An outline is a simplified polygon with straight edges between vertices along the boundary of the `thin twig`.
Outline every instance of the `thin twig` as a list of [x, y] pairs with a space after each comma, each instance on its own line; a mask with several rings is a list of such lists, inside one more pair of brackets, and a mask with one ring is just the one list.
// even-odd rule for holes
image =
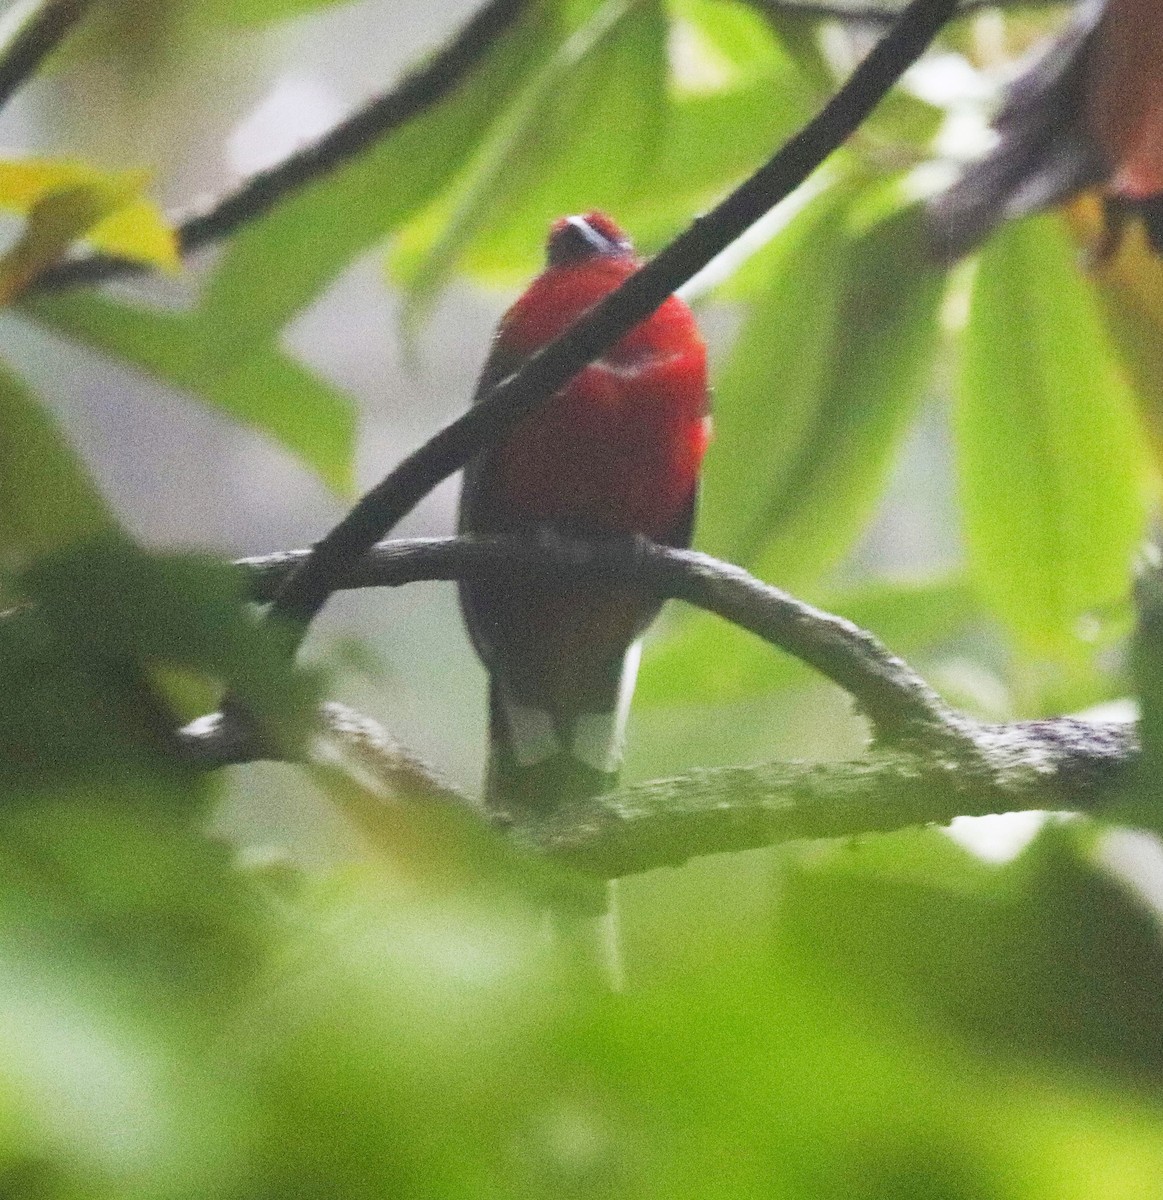
[[7, 104], [16, 91], [35, 74], [44, 61], [61, 43], [70, 31], [93, 5], [94, 0], [43, 0], [39, 7], [14, 34], [0, 57], [0, 108]]
[[[843, 618], [815, 608], [733, 566], [701, 553], [629, 538], [585, 542], [562, 539], [513, 541], [467, 537], [393, 540], [377, 545], [337, 582], [339, 588], [398, 586], [425, 580], [456, 580], [523, 571], [552, 573], [554, 577], [592, 580], [596, 587], [630, 583], [662, 598], [679, 599], [725, 618], [797, 658], [850, 692], [882, 741], [925, 741], [930, 748], [966, 747], [960, 719], [910, 666], [885, 648], [875, 636]], [[282, 580], [309, 556], [305, 549], [238, 561], [250, 578], [254, 599], [267, 600], [277, 594]]]
[[[454, 90], [482, 60], [491, 46], [528, 8], [531, 0], [489, 0], [426, 65], [408, 75], [396, 88], [376, 98], [319, 139], [265, 171], [257, 173], [236, 190], [205, 211], [184, 220], [177, 230], [180, 251], [184, 254], [228, 236], [244, 224], [263, 216], [284, 198], [333, 171], [415, 117], [428, 110]], [[93, 255], [56, 266], [39, 277], [33, 290], [54, 290], [82, 284], [93, 284], [142, 270], [141, 263], [110, 256]]]
[[323, 607], [339, 579], [425, 495], [482, 450], [500, 440], [516, 424], [616, 342], [800, 184], [857, 129], [901, 75], [925, 51], [955, 9], [957, 0], [913, 0], [892, 30], [878, 44], [824, 109], [751, 177], [707, 215], [699, 218], [650, 262], [460, 418], [444, 428], [360, 500], [344, 519], [319, 541], [273, 602], [270, 616], [291, 621], [296, 644], [301, 641], [311, 620]]

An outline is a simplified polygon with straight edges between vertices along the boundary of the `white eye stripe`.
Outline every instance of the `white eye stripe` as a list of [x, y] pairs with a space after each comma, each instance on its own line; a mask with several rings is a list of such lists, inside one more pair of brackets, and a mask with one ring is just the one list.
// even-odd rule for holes
[[570, 228], [577, 232], [580, 237], [598, 253], [609, 253], [612, 248], [610, 241], [590, 225], [582, 216], [572, 216], [567, 219], [567, 223]]

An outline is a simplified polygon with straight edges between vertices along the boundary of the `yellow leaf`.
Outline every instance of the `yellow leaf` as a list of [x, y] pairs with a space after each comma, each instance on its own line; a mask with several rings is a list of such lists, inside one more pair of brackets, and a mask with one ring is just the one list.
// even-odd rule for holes
[[116, 197], [88, 187], [73, 187], [51, 193], [35, 203], [29, 213], [24, 231], [17, 241], [0, 259], [0, 305], [11, 303], [35, 277], [62, 257], [72, 243], [104, 218], [117, 201]]
[[141, 170], [103, 171], [79, 160], [31, 159], [0, 161], [0, 208], [27, 216], [42, 199], [56, 192], [84, 188], [102, 196], [107, 204], [107, 214], [81, 233], [95, 248], [109, 253], [158, 266], [167, 271], [179, 269], [179, 255], [176, 236], [156, 206], [142, 195], [149, 181], [149, 173]]

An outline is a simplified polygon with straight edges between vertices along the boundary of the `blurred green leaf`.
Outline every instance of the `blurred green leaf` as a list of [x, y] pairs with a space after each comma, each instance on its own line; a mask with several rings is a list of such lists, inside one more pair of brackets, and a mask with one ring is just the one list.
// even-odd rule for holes
[[288, 662], [278, 631], [261, 624], [244, 603], [243, 582], [231, 566], [194, 556], [149, 556], [124, 541], [113, 537], [87, 543], [37, 562], [14, 586], [32, 605], [0, 621], [0, 673], [6, 684], [0, 699], [0, 780], [27, 788], [34, 779], [77, 778], [97, 769], [115, 777], [145, 768], [163, 778], [181, 774], [167, 739], [178, 722], [159, 686], [163, 668], [183, 669], [208, 678], [221, 690], [228, 685], [274, 743], [290, 751], [302, 741], [312, 723], [318, 687], [313, 676]]
[[116, 524], [85, 468], [56, 426], [52, 417], [17, 377], [0, 365], [0, 561], [7, 567], [17, 566], [45, 552], [104, 533], [112, 532]]
[[[661, 244], [726, 188], [757, 166], [809, 112], [809, 97], [796, 69], [760, 18], [739, 4], [704, 0], [672, 5], [671, 43], [687, 29], [708, 45], [718, 65], [710, 82], [684, 86], [681, 68], [667, 79], [662, 40], [668, 32], [655, 5], [608, 5], [587, 25], [588, 37], [565, 43], [458, 186], [409, 225], [398, 238], [390, 257], [391, 274], [416, 292], [417, 317], [457, 267], [495, 286], [518, 287], [542, 267], [544, 234], [550, 221], [561, 214], [606, 206], [646, 250]], [[638, 131], [630, 129], [625, 111], [650, 112]], [[603, 105], [615, 114], [603, 125], [592, 114]]]
[[193, 0], [206, 10], [206, 18], [227, 24], [244, 26], [257, 25], [294, 18], [320, 10], [352, 2], [352, 0]]
[[[730, 704], [810, 682], [815, 677], [805, 665], [718, 618], [702, 613], [683, 617], [673, 632], [649, 644], [635, 696], [635, 705]], [[874, 584], [829, 594], [820, 601], [823, 608], [843, 616], [880, 637], [891, 650], [909, 656], [926, 653], [963, 632], [980, 614], [968, 583], [955, 579], [915, 584]]]
[[769, 290], [755, 301], [716, 384], [716, 439], [708, 459], [698, 541], [709, 552], [750, 567], [770, 580], [794, 589], [812, 581], [848, 548], [869, 515], [897, 446], [917, 408], [935, 345], [944, 274], [926, 263], [918, 211], [910, 207], [858, 234], [848, 228], [849, 207], [860, 194], [841, 182], [807, 207], [764, 253], [770, 274]]
[[1163, 977], [1163, 950], [1156, 917], [1122, 885], [1085, 860], [1075, 830], [1052, 825], [1010, 866], [948, 872], [949, 849], [931, 832], [930, 868], [923, 873], [924, 839], [918, 834], [905, 835], [914, 866], [902, 874], [891, 837], [837, 846], [803, 865], [785, 884], [778, 931], [782, 969], [795, 972], [799, 962], [826, 963], [846, 995], [872, 1007], [896, 1008], [903, 1019], [958, 1037], [966, 1045], [1016, 1063], [1041, 1060], [1065, 1068], [1104, 1071], [1114, 1083], [1130, 1081], [1158, 1092], [1163, 1055], [1163, 1003], [1154, 982]]
[[1158, 547], [1151, 543], [1145, 548], [1135, 582], [1137, 619], [1131, 645], [1130, 664], [1137, 694], [1139, 713], [1140, 757], [1124, 789], [1112, 797], [1107, 819], [1161, 833], [1163, 829], [1163, 568]]
[[1127, 595], [1130, 561], [1145, 529], [1144, 451], [1128, 390], [1114, 360], [1091, 293], [1075, 265], [1073, 249], [1055, 218], [1045, 217], [1006, 226], [983, 253], [974, 285], [969, 323], [964, 335], [956, 417], [964, 522], [971, 569], [982, 597], [1030, 655], [1069, 662], [1086, 654], [1080, 621]]
[[[575, 1069], [595, 1078], [587, 1107], [596, 1143], [608, 1147], [606, 1194], [711, 1197], [764, 1196], [931, 1200], [995, 1197], [1029, 1200], [1085, 1200], [1097, 1192], [1131, 1199], [1163, 1180], [1159, 1107], [1092, 1079], [1039, 1059], [1037, 1048], [1012, 1044], [1010, 1030], [1062, 1017], [1051, 1037], [1124, 1038], [1122, 1031], [1105, 1034], [1088, 1013], [1076, 1023], [1068, 1003], [1092, 995], [1074, 976], [1099, 977], [1117, 953], [1079, 963], [1080, 945], [1101, 934], [1101, 916], [1116, 912], [1145, 958], [1117, 976], [1125, 985], [1155, 978], [1145, 923], [1126, 900], [1094, 903], [1086, 885], [1059, 887], [1042, 900], [1033, 878], [1024, 894], [1045, 920], [1025, 928], [1005, 924], [1005, 914], [1025, 914], [1019, 905], [991, 904], [999, 873], [976, 862], [934, 832], [846, 845], [808, 847], [788, 854], [789, 878], [773, 877], [768, 892], [777, 927], [765, 950], [756, 948], [750, 912], [740, 917], [739, 945], [723, 935], [722, 898], [712, 897], [682, 925], [683, 950], [670, 973], [627, 991], [576, 1049]], [[984, 1044], [950, 1035], [938, 1005], [948, 998], [939, 982], [936, 997], [900, 977], [902, 958], [918, 976], [965, 988], [965, 1008], [980, 1004]], [[986, 1016], [1007, 1000], [1017, 1007], [1004, 1015], [1001, 1036], [991, 1040]], [[1112, 1026], [1120, 1022], [1113, 977], [1102, 991]], [[1076, 938], [1068, 900], [1080, 899], [1085, 933]], [[1060, 1007], [1049, 990], [1056, 975], [1066, 983]], [[991, 963], [989, 937], [1001, 938], [1001, 963]], [[952, 971], [966, 936], [965, 974]], [[1035, 990], [1037, 1017], [1021, 1008]], [[720, 878], [735, 904], [729, 869]], [[1036, 964], [1033, 976], [1024, 969], [1030, 951]], [[875, 864], [860, 873], [866, 849]], [[1054, 954], [1070, 955], [1056, 972]], [[1158, 1050], [1141, 1045], [1150, 1064]]]
[[565, 213], [601, 208], [618, 214], [645, 182], [653, 179], [663, 128], [667, 73], [666, 50], [667, 25], [660, 0], [607, 0], [582, 27], [566, 40], [518, 99], [485, 152], [482, 163], [455, 197], [442, 200], [437, 215], [452, 205], [451, 216], [433, 227], [434, 238], [397, 262], [398, 273], [408, 286], [408, 324], [418, 324], [453, 272], [470, 242], [485, 246], [485, 252], [510, 264], [514, 254], [527, 256], [532, 246], [539, 248], [550, 221]]
[[527, 78], [549, 54], [557, 22], [544, 5], [536, 4], [491, 50], [487, 61], [452, 95], [332, 173], [294, 193], [263, 219], [250, 224], [230, 241], [205, 292], [202, 311], [205, 333], [224, 369], [252, 355], [274, 339], [281, 328], [324, 289], [360, 253], [385, 238], [388, 233], [441, 192]]
[[355, 430], [354, 402], [274, 346], [260, 341], [250, 353], [229, 361], [218, 356], [212, 334], [199, 314], [178, 314], [127, 306], [99, 295], [72, 294], [28, 299], [21, 307], [38, 321], [76, 341], [121, 358], [166, 383], [190, 393], [236, 420], [274, 438], [341, 495], [351, 493]]

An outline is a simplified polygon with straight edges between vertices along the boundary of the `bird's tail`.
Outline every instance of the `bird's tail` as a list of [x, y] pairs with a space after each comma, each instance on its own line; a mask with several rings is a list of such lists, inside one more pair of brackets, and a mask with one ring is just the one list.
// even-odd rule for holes
[[[563, 807], [609, 791], [618, 783], [626, 725], [640, 654], [640, 643], [634, 642], [621, 662], [608, 672], [608, 686], [588, 687], [575, 703], [559, 702], [551, 708], [513, 695], [504, 682], [492, 681], [489, 694], [490, 746], [485, 783], [485, 804], [498, 815], [511, 817], [548, 816]], [[620, 991], [624, 977], [619, 944], [615, 881], [597, 883], [585, 898], [555, 907], [548, 915], [552, 938], [565, 960], [566, 967], [576, 978]]]
[[485, 785], [486, 805], [499, 813], [545, 816], [567, 805], [611, 790], [617, 783], [622, 758], [626, 724], [640, 656], [640, 643], [634, 642], [622, 660], [601, 674], [597, 686], [592, 682], [576, 697], [551, 699], [519, 697], [503, 680], [492, 680], [489, 695], [490, 746]]

